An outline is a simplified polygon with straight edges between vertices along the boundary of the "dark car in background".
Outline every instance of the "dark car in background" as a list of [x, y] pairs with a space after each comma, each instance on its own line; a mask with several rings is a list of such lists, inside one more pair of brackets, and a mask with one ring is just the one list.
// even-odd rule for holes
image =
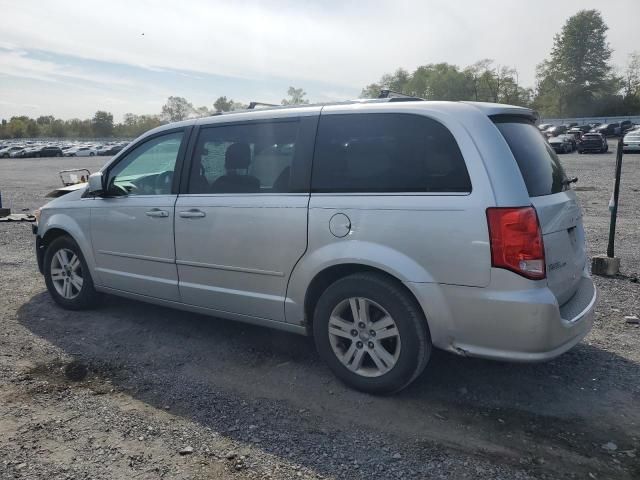
[[608, 151], [608, 144], [606, 138], [603, 134], [599, 133], [587, 133], [583, 135], [581, 140], [577, 146], [578, 153], [593, 152], [604, 153]]
[[620, 130], [620, 123], [606, 123], [598, 126], [591, 130], [594, 133], [599, 133], [605, 136], [613, 136], [619, 134]]
[[98, 151], [98, 155], [103, 156], [111, 156], [116, 154], [120, 152], [126, 145], [127, 144], [122, 144], [120, 145], [116, 145], [108, 146]]
[[558, 136], [552, 137], [548, 140], [549, 144], [553, 149], [557, 153], [569, 153], [573, 152], [574, 148], [574, 144], [575, 140], [571, 137], [573, 136], [563, 134]]
[[41, 147], [37, 147], [32, 150], [29, 156], [36, 157], [62, 157], [63, 153], [60, 147], [56, 146], [43, 146]]
[[621, 132], [619, 133], [623, 134], [632, 129], [636, 126], [635, 125], [632, 121], [628, 120], [623, 120], [625, 121], [620, 122], [620, 128]]
[[558, 126], [554, 126], [548, 129], [544, 132], [547, 137], [549, 138], [558, 136], [566, 133], [568, 129], [565, 125], [562, 125]]

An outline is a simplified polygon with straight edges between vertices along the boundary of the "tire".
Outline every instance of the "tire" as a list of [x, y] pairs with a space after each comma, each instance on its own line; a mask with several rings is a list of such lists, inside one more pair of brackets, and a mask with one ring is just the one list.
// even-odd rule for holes
[[91, 153], [90, 151], [89, 156], [94, 156], [95, 155], [92, 151]]
[[[98, 298], [98, 294], [95, 290], [91, 275], [83, 255], [77, 243], [70, 237], [65, 235], [54, 239], [46, 249], [44, 257], [44, 275], [47, 288], [54, 301], [63, 308], [70, 310], [78, 310], [90, 308], [96, 305]], [[60, 268], [63, 259], [67, 261], [68, 268]], [[77, 277], [81, 278], [81, 285], [78, 289]], [[65, 295], [67, 283], [69, 287], [69, 295]], [[71, 278], [76, 279], [74, 283]], [[73, 259], [77, 259], [77, 264]], [[55, 280], [52, 275], [56, 275]], [[57, 289], [61, 288], [62, 292]]]
[[[396, 392], [408, 386], [424, 369], [429, 359], [432, 348], [430, 333], [423, 312], [413, 297], [397, 282], [381, 274], [368, 272], [350, 275], [338, 280], [327, 288], [320, 297], [314, 312], [313, 330], [316, 347], [320, 356], [338, 378], [354, 389], [373, 394], [387, 394]], [[358, 317], [365, 328], [360, 328], [353, 315], [354, 307], [359, 316], [363, 310], [368, 314]], [[337, 354], [346, 356], [341, 360]], [[370, 322], [364, 326], [364, 320]]]

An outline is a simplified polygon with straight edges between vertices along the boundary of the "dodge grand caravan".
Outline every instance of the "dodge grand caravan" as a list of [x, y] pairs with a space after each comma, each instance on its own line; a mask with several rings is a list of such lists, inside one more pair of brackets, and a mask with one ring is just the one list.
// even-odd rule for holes
[[463, 355], [513, 361], [540, 361], [556, 357], [578, 343], [591, 329], [596, 292], [587, 268], [584, 231], [579, 203], [559, 160], [535, 126], [535, 113], [525, 108], [483, 103], [407, 101], [390, 99], [330, 105], [280, 108], [234, 113], [170, 124], [147, 132], [118, 154], [82, 187], [43, 206], [35, 228], [37, 259], [52, 298], [62, 307], [74, 310], [93, 306], [99, 293], [108, 293], [200, 313], [314, 336], [319, 354], [338, 377], [354, 388], [374, 393], [394, 392], [410, 384], [424, 369], [433, 347]]

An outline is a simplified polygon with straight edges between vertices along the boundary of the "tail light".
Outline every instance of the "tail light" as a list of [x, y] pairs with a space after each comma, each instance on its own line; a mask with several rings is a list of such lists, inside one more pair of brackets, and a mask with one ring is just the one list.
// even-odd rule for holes
[[544, 248], [541, 230], [535, 209], [531, 206], [527, 207], [510, 208], [492, 207], [487, 209], [487, 217], [489, 230], [492, 262], [492, 267], [508, 269], [527, 278], [536, 280], [545, 278], [545, 267]]

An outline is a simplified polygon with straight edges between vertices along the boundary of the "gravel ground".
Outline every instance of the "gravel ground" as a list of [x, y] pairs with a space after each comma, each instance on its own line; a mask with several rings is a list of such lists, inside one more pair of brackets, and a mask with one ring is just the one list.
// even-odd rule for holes
[[[109, 297], [94, 311], [75, 313], [59, 309], [50, 299], [35, 265], [30, 223], [0, 223], [0, 478], [43, 479], [186, 478], [211, 479], [287, 478], [580, 479], [640, 479], [640, 327], [626, 322], [624, 316], [640, 314], [640, 214], [640, 155], [625, 156], [616, 250], [622, 261], [622, 274], [616, 278], [595, 278], [600, 294], [594, 330], [579, 346], [552, 362], [528, 365], [491, 362], [436, 352], [424, 374], [408, 389], [393, 397], [375, 397], [352, 391], [340, 384], [320, 362], [309, 338]], [[568, 173], [576, 176], [592, 255], [606, 252], [608, 209], [615, 160], [614, 147], [608, 155], [562, 155]], [[15, 213], [44, 204], [44, 194], [57, 185], [57, 170], [85, 165], [94, 171], [107, 159], [0, 159], [0, 191]]]

